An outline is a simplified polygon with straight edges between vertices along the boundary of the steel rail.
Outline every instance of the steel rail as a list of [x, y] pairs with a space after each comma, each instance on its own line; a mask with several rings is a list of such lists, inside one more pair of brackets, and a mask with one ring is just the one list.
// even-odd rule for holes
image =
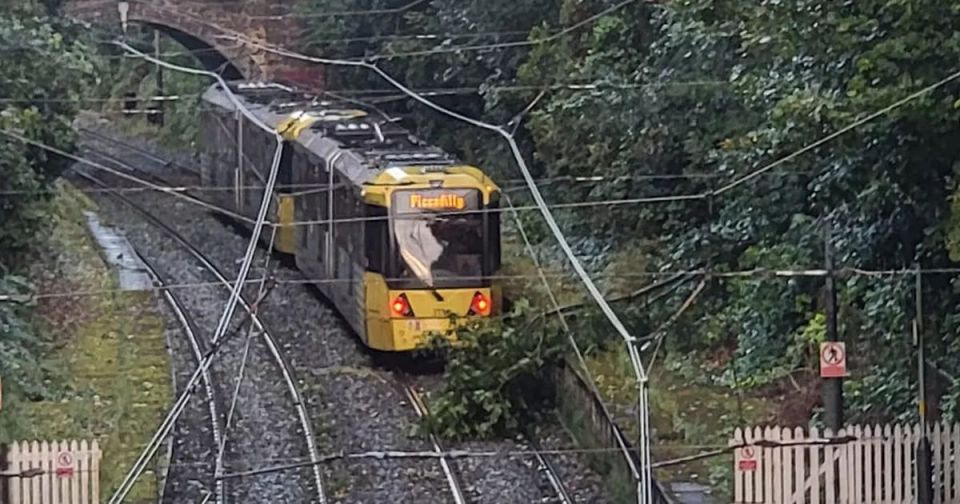
[[575, 504], [575, 501], [569, 493], [557, 468], [546, 454], [544, 454], [542, 448], [533, 433], [525, 432], [523, 436], [531, 447], [539, 466], [538, 470], [544, 474], [557, 495], [557, 501], [563, 504]]
[[[198, 364], [201, 362], [205, 349], [202, 349], [201, 339], [196, 336], [198, 332], [192, 318], [187, 315], [187, 311], [180, 299], [167, 289], [162, 289], [162, 293], [168, 305], [180, 323], [189, 342], [195, 358]], [[216, 402], [216, 396], [209, 370], [205, 370], [202, 375], [203, 382], [210, 412], [213, 441], [217, 447], [221, 443], [222, 436]], [[137, 252], [137, 256], [145, 266], [148, 272], [158, 287], [164, 288], [166, 284], [161, 277], [156, 267], [144, 257]], [[225, 500], [225, 493], [223, 481], [215, 479], [213, 496], [217, 504], [223, 504]], [[215, 462], [215, 471], [222, 472], [224, 462], [218, 456]], [[210, 500], [210, 493], [205, 500]]]
[[[439, 460], [455, 503], [458, 504], [465, 504], [468, 502], [462, 489], [462, 486], [455, 471], [447, 457], [441, 456]], [[426, 418], [429, 414], [429, 410], [420, 395], [412, 385], [402, 380], [398, 380], [399, 384], [408, 398], [412, 406], [420, 418]], [[434, 452], [438, 454], [444, 453], [444, 450], [439, 440], [432, 432], [429, 436]]]
[[[137, 257], [145, 267], [149, 275], [162, 294], [169, 307], [179, 322], [188, 341], [195, 359], [199, 363], [207, 349], [202, 339], [197, 337], [198, 331], [192, 317], [187, 315], [187, 311], [180, 299], [170, 289], [166, 289], [167, 283], [163, 279], [156, 267], [138, 251], [134, 251]], [[209, 370], [204, 370], [201, 375], [207, 399], [211, 422], [212, 434], [214, 442], [218, 447], [222, 437], [216, 403], [216, 394]], [[214, 493], [217, 504], [223, 504], [224, 500], [223, 481], [216, 480]], [[106, 183], [90, 174], [79, 170], [73, 170], [80, 176], [97, 185], [107, 187]], [[215, 463], [217, 468], [222, 470], [222, 460], [217, 459]]]
[[90, 128], [84, 127], [78, 127], [77, 130], [82, 133], [109, 144], [126, 149], [146, 158], [163, 166], [171, 166], [192, 172], [173, 160], [162, 159], [152, 152], [148, 150], [108, 136]]
[[[274, 359], [278, 364], [288, 390], [292, 397], [305, 437], [310, 460], [315, 463], [312, 467], [319, 503], [326, 504], [326, 499], [323, 488], [320, 461], [320, 456], [309, 415], [293, 374], [292, 370], [280, 351], [279, 346], [273, 336], [265, 327], [259, 316], [242, 294], [239, 298], [239, 304], [250, 316], [252, 322], [262, 337]], [[107, 192], [112, 196], [125, 203], [143, 216], [145, 220], [162, 230], [196, 259], [223, 285], [228, 289], [234, 286], [213, 263], [198, 249], [184, 238], [175, 230], [151, 213], [120, 193]], [[73, 170], [77, 173], [84, 175], [80, 170]]]

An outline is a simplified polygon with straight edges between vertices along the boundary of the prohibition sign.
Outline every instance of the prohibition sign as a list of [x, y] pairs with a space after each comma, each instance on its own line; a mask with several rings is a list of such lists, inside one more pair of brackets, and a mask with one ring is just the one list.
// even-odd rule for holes
[[822, 378], [840, 378], [846, 376], [846, 361], [845, 346], [843, 342], [827, 342], [821, 343], [820, 354], [820, 373]]
[[58, 466], [56, 470], [56, 475], [60, 478], [71, 478], [74, 474], [74, 466], [73, 468], [74, 460], [72, 455], [69, 451], [64, 451], [59, 453], [57, 458]]
[[746, 472], [756, 471], [757, 467], [757, 461], [754, 457], [755, 453], [754, 448], [750, 446], [745, 446], [740, 449], [740, 459], [738, 462], [738, 470]]

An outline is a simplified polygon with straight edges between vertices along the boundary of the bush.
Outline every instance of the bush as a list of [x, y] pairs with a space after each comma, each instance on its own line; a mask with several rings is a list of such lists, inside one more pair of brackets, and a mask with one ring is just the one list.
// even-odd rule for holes
[[42, 384], [44, 372], [37, 358], [44, 344], [39, 341], [30, 322], [32, 306], [29, 302], [30, 286], [25, 279], [11, 275], [0, 277], [0, 293], [13, 300], [0, 300], [0, 375], [8, 379], [13, 386], [32, 399], [38, 399], [44, 396], [46, 391]]
[[516, 302], [511, 312], [500, 318], [472, 320], [458, 332], [459, 343], [453, 347], [443, 338], [434, 338], [431, 348], [440, 351], [447, 359], [443, 388], [430, 398], [431, 414], [425, 421], [424, 426], [433, 433], [445, 438], [508, 436], [516, 433], [527, 416], [536, 414], [549, 400], [546, 370], [557, 362], [561, 354], [563, 340], [545, 324], [543, 319], [532, 315], [529, 302], [522, 300]]

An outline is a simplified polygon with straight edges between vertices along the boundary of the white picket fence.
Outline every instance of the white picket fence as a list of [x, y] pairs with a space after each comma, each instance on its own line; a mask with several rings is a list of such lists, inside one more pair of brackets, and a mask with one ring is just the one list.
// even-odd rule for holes
[[6, 502], [13, 504], [96, 504], [100, 502], [99, 487], [99, 467], [102, 454], [96, 441], [89, 443], [85, 440], [79, 442], [75, 441], [47, 442], [12, 442], [6, 451], [7, 467], [5, 473], [11, 475], [22, 475], [32, 469], [40, 469], [40, 475], [29, 477], [7, 477], [8, 493]]
[[[921, 436], [920, 426], [881, 426], [851, 426], [835, 434], [828, 430], [822, 431], [773, 427], [736, 430], [730, 444], [736, 446], [734, 460], [734, 503], [794, 504], [916, 503], [916, 448]], [[938, 425], [931, 429], [929, 435], [932, 453], [934, 504], [960, 504], [960, 425]]]

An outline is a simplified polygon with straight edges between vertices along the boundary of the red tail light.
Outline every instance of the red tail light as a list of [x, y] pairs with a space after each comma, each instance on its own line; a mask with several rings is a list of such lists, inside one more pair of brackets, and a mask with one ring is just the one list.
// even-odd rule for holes
[[405, 294], [401, 294], [395, 298], [391, 304], [391, 309], [394, 315], [405, 317], [412, 317], [414, 314], [407, 298]]
[[492, 303], [488, 297], [478, 291], [473, 297], [470, 308], [469, 315], [475, 315], [486, 316], [490, 315], [492, 307]]

